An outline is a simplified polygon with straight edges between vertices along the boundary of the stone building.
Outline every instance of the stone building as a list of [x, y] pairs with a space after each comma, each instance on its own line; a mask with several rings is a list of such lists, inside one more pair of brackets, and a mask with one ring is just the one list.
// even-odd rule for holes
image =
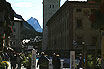
[[[14, 17], [14, 22], [13, 29], [13, 33], [11, 39], [11, 47], [17, 52], [21, 52], [22, 47], [21, 42], [21, 37], [20, 39], [21, 35], [21, 31], [23, 24], [23, 20], [18, 18], [19, 17]], [[16, 13], [16, 15], [17, 15], [17, 14]], [[19, 16], [19, 15], [18, 14], [18, 16]]]
[[[89, 21], [89, 17], [91, 13], [95, 11], [99, 6], [98, 6], [99, 4], [92, 3], [82, 2], [66, 1], [62, 7], [50, 18], [47, 24], [48, 28], [48, 47], [47, 49], [48, 53], [56, 52], [61, 54], [62, 55], [60, 56], [69, 57], [69, 52], [72, 50], [82, 51], [82, 42], [84, 42], [87, 47], [87, 49], [91, 51], [95, 49], [96, 47], [97, 39], [101, 37], [97, 37], [99, 36], [98, 31], [95, 30], [92, 26], [91, 22]], [[98, 41], [99, 50], [100, 48], [99, 42]]]
[[12, 8], [10, 3], [6, 2], [6, 0], [0, 0], [0, 53], [3, 52], [4, 48], [7, 49], [5, 48], [9, 47], [9, 37], [11, 36], [12, 32], [11, 28], [12, 28], [14, 16], [14, 12]]
[[43, 39], [42, 46], [42, 50], [45, 50], [47, 46], [48, 33], [46, 24], [47, 22], [51, 17], [60, 7], [60, 0], [43, 0]]

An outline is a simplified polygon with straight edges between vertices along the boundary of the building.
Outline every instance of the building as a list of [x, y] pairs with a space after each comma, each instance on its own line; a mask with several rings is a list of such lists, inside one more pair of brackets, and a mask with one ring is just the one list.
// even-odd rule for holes
[[60, 0], [43, 0], [43, 43], [42, 41], [43, 45], [42, 43], [42, 49], [45, 50], [47, 46], [48, 33], [46, 24], [47, 22], [51, 17], [60, 7]]
[[14, 15], [13, 17], [14, 12], [12, 8], [10, 3], [6, 2], [6, 0], [0, 0], [0, 53], [3, 53], [1, 52], [5, 49], [3, 48], [7, 49], [8, 46], [9, 48], [9, 37], [11, 36], [12, 32], [11, 28], [12, 28], [13, 21]]
[[21, 41], [21, 37], [20, 39], [21, 35], [21, 31], [23, 24], [23, 20], [16, 17], [14, 17], [14, 22], [13, 29], [13, 33], [11, 39], [11, 47], [17, 52], [21, 52], [22, 48]]
[[47, 24], [48, 28], [48, 46], [47, 50], [49, 54], [50, 53], [56, 52], [61, 54], [61, 56], [68, 57], [69, 57], [69, 54], [71, 50], [75, 50], [79, 52], [81, 52], [83, 48], [82, 41], [87, 46], [87, 50], [91, 50], [87, 52], [94, 51], [96, 47], [96, 43], [99, 43], [97, 44], [97, 49], [100, 49], [99, 41], [97, 42], [97, 39], [101, 37], [97, 37], [99, 36], [98, 31], [95, 30], [92, 26], [91, 22], [89, 21], [89, 17], [91, 13], [95, 11], [97, 8], [98, 10], [99, 4], [83, 2], [66, 1], [62, 7], [50, 18]]
[[88, 2], [97, 3], [95, 2], [99, 3], [103, 2], [103, 0], [87, 0]]

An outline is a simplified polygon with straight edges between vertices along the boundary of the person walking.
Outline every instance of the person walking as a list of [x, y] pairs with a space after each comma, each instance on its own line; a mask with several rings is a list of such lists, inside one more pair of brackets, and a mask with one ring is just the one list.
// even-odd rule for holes
[[9, 58], [8, 53], [5, 52], [4, 54], [5, 56], [5, 61], [9, 61]]
[[18, 65], [17, 69], [21, 69], [22, 58], [19, 53], [17, 56], [17, 65]]
[[11, 52], [10, 61], [11, 65], [11, 69], [15, 69], [16, 67], [16, 57], [17, 59], [16, 54], [13, 53], [13, 55]]
[[46, 58], [44, 52], [42, 52], [41, 56], [38, 61], [37, 66], [38, 67], [39, 65], [39, 69], [49, 69], [49, 61], [47, 57]]
[[53, 53], [52, 63], [53, 67], [53, 69], [55, 69], [56, 57], [56, 53]]
[[61, 61], [60, 61], [58, 53], [57, 56], [54, 52], [52, 60], [53, 68], [54, 69], [60, 69], [61, 65]]

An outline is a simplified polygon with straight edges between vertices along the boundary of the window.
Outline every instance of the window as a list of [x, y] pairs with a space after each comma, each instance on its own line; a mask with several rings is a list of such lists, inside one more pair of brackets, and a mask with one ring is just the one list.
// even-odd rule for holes
[[13, 42], [13, 45], [15, 45], [15, 42]]
[[82, 20], [78, 19], [77, 22], [77, 26], [75, 27], [79, 28], [82, 28]]
[[15, 33], [15, 28], [14, 31]]
[[80, 9], [76, 9], [76, 12], [81, 12], [83, 10], [79, 8]]
[[12, 45], [12, 41], [10, 41], [10, 45]]
[[54, 4], [53, 7], [54, 9]]
[[51, 9], [51, 4], [50, 7]]

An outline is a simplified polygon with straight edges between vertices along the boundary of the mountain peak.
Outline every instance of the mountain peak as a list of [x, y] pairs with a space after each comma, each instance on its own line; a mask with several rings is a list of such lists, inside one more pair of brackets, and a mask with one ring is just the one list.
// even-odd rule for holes
[[31, 25], [31, 27], [32, 25], [34, 29], [39, 32], [43, 32], [41, 27], [37, 19], [32, 17], [26, 21]]
[[35, 20], [35, 18], [31, 17], [31, 18], [27, 20]]
[[32, 16], [30, 19], [34, 19]]

